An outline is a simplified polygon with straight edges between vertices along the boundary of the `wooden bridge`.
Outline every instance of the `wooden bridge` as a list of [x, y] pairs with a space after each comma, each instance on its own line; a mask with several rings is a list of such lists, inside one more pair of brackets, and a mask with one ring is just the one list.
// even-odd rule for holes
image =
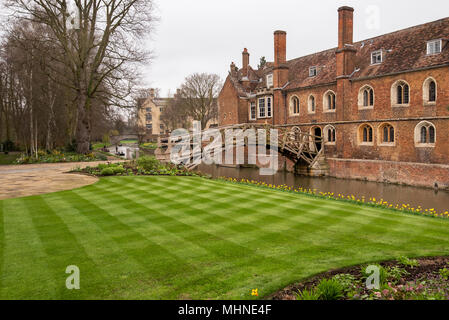
[[[303, 173], [312, 171], [319, 172], [323, 171], [325, 166], [323, 137], [317, 136], [302, 132], [300, 128], [294, 125], [288, 126], [276, 126], [265, 124], [244, 124], [240, 125], [229, 126], [216, 128], [220, 134], [222, 139], [219, 145], [214, 145], [211, 143], [201, 144], [201, 153], [207, 145], [211, 149], [226, 151], [226, 139], [225, 134], [227, 130], [240, 130], [244, 131], [253, 129], [257, 133], [257, 129], [265, 129], [267, 141], [266, 140], [267, 149], [271, 148], [270, 143], [271, 139], [270, 132], [271, 129], [277, 129], [278, 134], [277, 138], [278, 150], [279, 153], [292, 161], [296, 164], [301, 164]], [[158, 140], [158, 148], [155, 153], [158, 160], [169, 163], [172, 147], [182, 139], [185, 139], [191, 142], [191, 147], [193, 146], [194, 132], [190, 132], [187, 136], [178, 137], [177, 141], [172, 141], [173, 139], [169, 136], [161, 136]], [[194, 155], [193, 148], [189, 149], [191, 150], [187, 156], [180, 160], [188, 170], [192, 170], [200, 164], [193, 162], [195, 155], [199, 154], [198, 148]], [[248, 139], [243, 139], [245, 147], [248, 145]], [[232, 139], [234, 148], [237, 143], [236, 139]]]

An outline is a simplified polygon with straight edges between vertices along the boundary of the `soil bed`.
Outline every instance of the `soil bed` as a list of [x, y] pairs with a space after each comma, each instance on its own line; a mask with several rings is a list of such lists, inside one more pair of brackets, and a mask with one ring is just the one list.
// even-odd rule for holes
[[[418, 261], [419, 265], [413, 267], [411, 266], [405, 266], [397, 261], [390, 261], [379, 263], [382, 267], [397, 267], [406, 270], [407, 272], [401, 279], [399, 284], [405, 285], [408, 283], [415, 283], [421, 281], [426, 281], [434, 283], [440, 283], [443, 290], [447, 290], [448, 286], [448, 280], [443, 278], [440, 274], [440, 270], [449, 267], [449, 257], [428, 257], [416, 259]], [[269, 300], [297, 300], [297, 293], [304, 290], [310, 290], [315, 287], [324, 279], [330, 279], [337, 275], [345, 274], [349, 274], [355, 277], [359, 281], [364, 281], [363, 277], [361, 273], [362, 266], [367, 266], [368, 264], [350, 267], [337, 270], [332, 270], [318, 275], [306, 280], [303, 282], [291, 285], [273, 294], [268, 297]], [[369, 290], [365, 288], [364, 293], [368, 294]]]

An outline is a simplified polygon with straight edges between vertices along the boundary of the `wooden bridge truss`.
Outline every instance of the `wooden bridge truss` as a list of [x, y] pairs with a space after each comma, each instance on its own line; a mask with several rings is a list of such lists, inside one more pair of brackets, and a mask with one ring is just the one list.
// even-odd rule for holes
[[[266, 142], [267, 148], [270, 148], [271, 135], [270, 137], [270, 129], [277, 129], [278, 133], [278, 153], [297, 163], [302, 160], [308, 167], [312, 168], [324, 153], [324, 144], [323, 137], [317, 136], [302, 132], [298, 126], [276, 126], [265, 124], [243, 124], [216, 128], [222, 136], [220, 145], [214, 145], [211, 143], [201, 144], [201, 153], [206, 145], [210, 148], [217, 148], [225, 151], [228, 146], [226, 144], [225, 134], [227, 130], [242, 130], [244, 131], [253, 129], [257, 133], [258, 128], [266, 130], [267, 141]], [[171, 136], [160, 137], [158, 141], [158, 148], [156, 151], [156, 157], [162, 161], [170, 161], [170, 155], [173, 145], [177, 143], [182, 139], [187, 139], [192, 142], [195, 134], [191, 131], [188, 136], [179, 137], [178, 141], [172, 141]], [[188, 156], [181, 159], [187, 169], [191, 170], [200, 165], [192, 161], [199, 151], [198, 148], [194, 155], [193, 147]], [[232, 146], [236, 146], [237, 142], [234, 138]], [[248, 141], [245, 137], [244, 144], [247, 145]]]

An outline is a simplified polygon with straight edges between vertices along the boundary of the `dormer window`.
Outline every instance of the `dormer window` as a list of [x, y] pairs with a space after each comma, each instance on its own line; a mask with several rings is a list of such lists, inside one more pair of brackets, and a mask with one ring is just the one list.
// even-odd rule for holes
[[311, 67], [309, 67], [309, 77], [315, 77], [317, 74], [317, 67], [315, 66]]
[[273, 87], [273, 74], [269, 74], [268, 76], [267, 74], [266, 80], [267, 84], [267, 88], [269, 88]]
[[378, 50], [380, 51], [376, 51], [372, 52], [371, 57], [371, 63], [372, 65], [379, 64], [383, 62], [383, 55], [382, 50]]
[[441, 39], [437, 40], [427, 41], [427, 54], [430, 55], [437, 54], [441, 53], [442, 47], [442, 40]]

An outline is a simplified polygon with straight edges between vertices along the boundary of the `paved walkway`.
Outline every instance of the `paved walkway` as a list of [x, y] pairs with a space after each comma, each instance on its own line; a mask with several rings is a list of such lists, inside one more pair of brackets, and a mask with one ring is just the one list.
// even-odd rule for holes
[[98, 178], [79, 174], [67, 174], [73, 169], [79, 167], [95, 166], [102, 162], [84, 162], [82, 163], [67, 163], [45, 164], [19, 165], [14, 165], [0, 166], [0, 200], [4, 199], [13, 198], [50, 193], [60, 191], [73, 189], [92, 184], [98, 181]]

